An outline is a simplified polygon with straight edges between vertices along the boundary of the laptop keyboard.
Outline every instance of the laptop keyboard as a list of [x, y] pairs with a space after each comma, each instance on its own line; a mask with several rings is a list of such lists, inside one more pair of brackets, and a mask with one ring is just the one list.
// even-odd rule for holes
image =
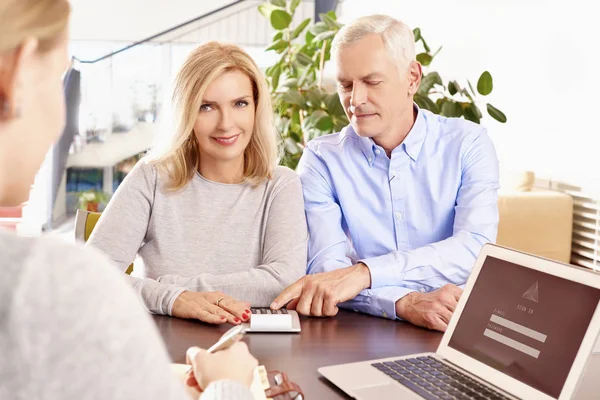
[[288, 313], [287, 309], [273, 310], [269, 308], [252, 308], [250, 309], [252, 314], [288, 314]]
[[451, 366], [431, 357], [426, 356], [372, 364], [372, 366], [404, 385], [427, 400], [498, 400], [509, 400], [509, 398], [471, 378]]

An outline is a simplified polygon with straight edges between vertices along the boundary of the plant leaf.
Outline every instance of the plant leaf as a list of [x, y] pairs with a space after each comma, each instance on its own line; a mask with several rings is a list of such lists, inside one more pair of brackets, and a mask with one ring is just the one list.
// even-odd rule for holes
[[418, 106], [424, 109], [426, 109], [436, 114], [438, 114], [441, 112], [435, 102], [425, 95], [423, 95], [418, 93], [414, 95], [414, 99]]
[[296, 27], [292, 33], [291, 38], [292, 40], [297, 38], [311, 21], [311, 20], [312, 19], [308, 18], [303, 21]]
[[429, 66], [433, 58], [432, 56], [426, 53], [421, 53], [416, 56], [417, 61], [421, 63], [424, 66]]
[[282, 39], [283, 35], [283, 31], [278, 31], [278, 32], [274, 34], [272, 41], [273, 39], [273, 43], [274, 42], [280, 39]]
[[301, 150], [298, 145], [292, 138], [288, 137], [284, 139], [284, 145], [285, 151], [293, 155], [296, 154], [301, 151]]
[[421, 33], [420, 28], [416, 27], [418, 28], [413, 29], [413, 33], [415, 42], [418, 42], [421, 38]]
[[284, 101], [288, 103], [293, 105], [297, 105], [303, 108], [304, 107], [306, 103], [304, 97], [300, 94], [298, 90], [290, 90], [283, 94], [282, 99]]
[[284, 10], [276, 9], [271, 12], [270, 18], [271, 24], [273, 28], [279, 30], [286, 29], [290, 24], [292, 20], [292, 16]]
[[473, 103], [467, 103], [467, 106], [463, 108], [463, 114], [465, 118], [465, 119], [469, 120], [478, 124], [480, 123], [481, 115], [481, 114], [477, 106]]
[[281, 73], [281, 68], [278, 63], [272, 71], [271, 82], [271, 87], [272, 85], [271, 91], [274, 92], [277, 90]]
[[319, 16], [323, 22], [327, 25], [329, 29], [336, 30], [338, 30], [340, 27], [339, 23], [334, 19], [333, 19], [328, 15], [324, 13], [320, 13]]
[[289, 9], [291, 14], [294, 14], [295, 11], [298, 6], [300, 5], [301, 1], [302, 0], [292, 0], [290, 4], [290, 9]]
[[421, 84], [419, 88], [417, 93], [421, 94], [426, 96], [429, 91], [433, 88], [434, 84], [443, 85], [442, 80], [440, 76], [437, 72], [430, 72], [422, 78]]
[[317, 126], [315, 127], [321, 131], [329, 133], [333, 129], [334, 125], [331, 116], [327, 115], [318, 120], [315, 125]]
[[421, 40], [424, 48], [427, 53], [430, 53], [431, 51], [430, 47], [428, 45], [423, 37], [421, 35]]
[[454, 95], [460, 91], [462, 90], [456, 81], [452, 81], [448, 83], [448, 90], [450, 94], [450, 95]]
[[476, 93], [476, 92], [473, 87], [470, 81], [468, 79], [467, 83], [468, 81], [468, 85], [473, 95], [477, 94]]
[[285, 8], [286, 6], [286, 0], [270, 0], [270, 3], [277, 7], [280, 7]]
[[276, 7], [269, 3], [263, 3], [258, 6], [258, 10], [265, 18], [269, 19], [272, 12], [273, 11], [277, 8]]
[[330, 115], [336, 117], [336, 119], [342, 116], [345, 116], [344, 108], [339, 99], [338, 93], [331, 93], [325, 97], [324, 101], [326, 108]]
[[491, 75], [488, 71], [484, 71], [480, 77], [477, 84], [477, 89], [480, 94], [485, 96], [490, 94], [492, 92], [493, 88], [493, 80]]
[[300, 65], [305, 66], [311, 65], [313, 61], [312, 61], [311, 57], [310, 57], [305, 54], [301, 52], [299, 52], [295, 55], [296, 59]]
[[288, 78], [290, 79], [286, 79], [281, 85], [282, 87], [293, 88], [297, 88], [298, 86], [298, 79], [294, 78]]
[[303, 129], [312, 128], [317, 126], [321, 119], [328, 117], [329, 117], [327, 113], [325, 111], [321, 110], [314, 110], [308, 117], [304, 119], [304, 124]]
[[505, 114], [501, 111], [490, 104], [488, 102], [487, 107], [487, 111], [490, 116], [498, 121], [502, 123], [506, 123], [507, 122], [507, 118]]
[[444, 102], [441, 108], [441, 115], [448, 117], [453, 117], [457, 118], [462, 116], [463, 112], [461, 106], [457, 103], [451, 100], [449, 100]]
[[309, 90], [306, 94], [307, 101], [308, 101], [311, 107], [316, 108], [321, 108], [322, 106], [322, 102], [324, 101], [323, 92], [321, 92], [318, 88], [314, 87]]
[[323, 32], [329, 31], [330, 30], [328, 26], [322, 21], [316, 23], [309, 28], [311, 33], [315, 36]]
[[319, 34], [313, 39], [316, 41], [323, 41], [328, 39], [334, 36], [338, 32], [334, 31], [327, 31]]
[[281, 50], [287, 48], [288, 44], [289, 43], [282, 39], [280, 39], [270, 45], [265, 51], [274, 50], [276, 51]]

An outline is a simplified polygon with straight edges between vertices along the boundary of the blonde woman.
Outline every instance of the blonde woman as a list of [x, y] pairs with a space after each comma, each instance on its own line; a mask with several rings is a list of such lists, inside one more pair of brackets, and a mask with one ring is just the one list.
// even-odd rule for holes
[[151, 312], [185, 318], [194, 318], [210, 323], [238, 324], [250, 318], [249, 306], [268, 306], [281, 290], [305, 274], [307, 234], [300, 180], [294, 171], [277, 165], [277, 148], [270, 97], [265, 81], [251, 57], [236, 45], [209, 42], [192, 51], [177, 75], [173, 97], [176, 125], [169, 144], [138, 163], [122, 183], [107, 206], [88, 243], [106, 253], [121, 270], [125, 271], [137, 254], [143, 259], [145, 278], [129, 278]]
[[[135, 399], [188, 399], [183, 387], [171, 374], [168, 355], [154, 325], [123, 277], [100, 252], [77, 247], [47, 238], [20, 238], [10, 232], [0, 231], [0, 395], [0, 399], [56, 399], [65, 400], [98, 399], [124, 400]], [[0, 0], [0, 206], [15, 206], [26, 201], [37, 170], [49, 148], [62, 132], [65, 122], [64, 98], [61, 77], [67, 66], [67, 32], [70, 10], [68, 0]], [[253, 399], [249, 386], [256, 362], [242, 342], [229, 349], [210, 355], [195, 348], [189, 354], [196, 382], [205, 390], [201, 399]]]

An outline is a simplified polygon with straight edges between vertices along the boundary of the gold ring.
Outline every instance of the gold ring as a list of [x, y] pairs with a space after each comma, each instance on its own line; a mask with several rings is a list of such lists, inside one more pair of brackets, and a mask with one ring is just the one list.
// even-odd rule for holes
[[216, 302], [216, 306], [219, 306], [220, 300], [221, 302], [224, 298], [225, 297], [221, 297], [217, 299]]

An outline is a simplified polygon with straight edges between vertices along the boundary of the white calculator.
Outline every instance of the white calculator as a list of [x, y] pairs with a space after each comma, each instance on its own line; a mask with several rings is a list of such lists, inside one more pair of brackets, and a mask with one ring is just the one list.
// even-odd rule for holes
[[278, 310], [272, 310], [269, 308], [251, 308], [251, 314], [250, 321], [243, 324], [246, 333], [258, 332], [264, 332], [297, 333], [301, 331], [299, 316], [297, 312], [293, 310], [282, 309]]

